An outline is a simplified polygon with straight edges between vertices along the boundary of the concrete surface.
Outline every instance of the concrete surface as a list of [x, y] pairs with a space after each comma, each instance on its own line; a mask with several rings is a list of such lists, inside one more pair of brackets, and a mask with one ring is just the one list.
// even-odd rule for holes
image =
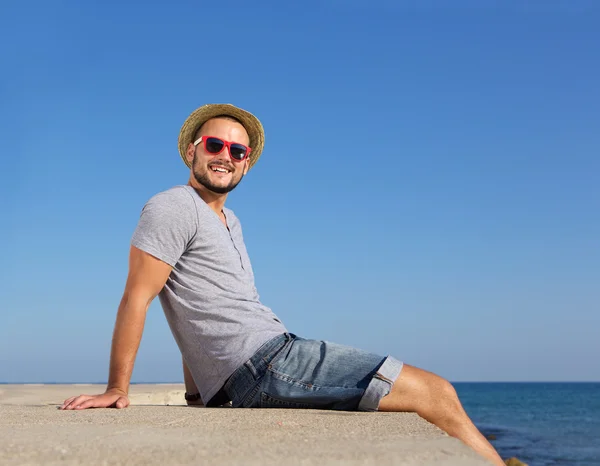
[[459, 441], [448, 436], [416, 415], [403, 413], [365, 413], [276, 409], [247, 409], [188, 407], [183, 404], [183, 385], [134, 385], [131, 390], [132, 406], [126, 409], [98, 409], [79, 411], [64, 411], [57, 409], [63, 400], [73, 395], [101, 393], [105, 386], [64, 386], [0, 385], [0, 465], [79, 464], [127, 465], [204, 464], [274, 465], [279, 464], [320, 465], [324, 464], [399, 465], [483, 465], [487, 463]]

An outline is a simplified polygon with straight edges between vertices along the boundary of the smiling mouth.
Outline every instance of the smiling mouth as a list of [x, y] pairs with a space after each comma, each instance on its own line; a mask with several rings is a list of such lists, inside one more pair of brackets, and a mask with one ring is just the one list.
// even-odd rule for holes
[[224, 174], [231, 173], [231, 170], [221, 166], [212, 166], [208, 167], [214, 172], [216, 173], [220, 173]]

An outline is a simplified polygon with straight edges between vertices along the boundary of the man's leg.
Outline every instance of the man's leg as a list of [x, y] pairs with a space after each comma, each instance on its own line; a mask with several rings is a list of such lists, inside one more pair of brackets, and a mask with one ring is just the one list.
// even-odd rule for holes
[[505, 464], [492, 446], [478, 430], [465, 412], [452, 385], [444, 379], [432, 373], [404, 364], [400, 375], [394, 384], [389, 394], [382, 399], [379, 406], [379, 411], [390, 411], [415, 412], [423, 418], [437, 426], [452, 436], [459, 439], [483, 456], [499, 466]]

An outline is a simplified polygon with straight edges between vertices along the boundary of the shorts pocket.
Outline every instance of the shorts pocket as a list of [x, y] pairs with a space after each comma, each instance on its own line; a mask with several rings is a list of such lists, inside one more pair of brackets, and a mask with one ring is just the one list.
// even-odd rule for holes
[[289, 352], [289, 348], [294, 342], [294, 338], [292, 338], [285, 342], [283, 346], [273, 353], [266, 355], [262, 358], [263, 361], [269, 368], [276, 364], [279, 359], [285, 354]]
[[262, 391], [260, 398], [260, 408], [279, 408], [302, 409], [314, 409], [315, 407], [309, 403], [298, 402], [294, 401], [282, 400], [274, 397]]

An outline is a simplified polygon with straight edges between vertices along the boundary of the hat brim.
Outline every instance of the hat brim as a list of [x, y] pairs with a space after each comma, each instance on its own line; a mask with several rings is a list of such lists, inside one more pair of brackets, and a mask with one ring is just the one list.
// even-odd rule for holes
[[264, 147], [264, 130], [260, 121], [252, 114], [231, 104], [207, 104], [195, 110], [185, 121], [181, 128], [178, 141], [178, 146], [181, 158], [188, 167], [191, 167], [191, 162], [187, 160], [186, 154], [189, 144], [193, 142], [193, 138], [200, 127], [207, 121], [221, 115], [227, 115], [239, 120], [246, 130], [249, 137], [249, 145], [252, 150], [249, 159], [249, 170], [258, 160]]

